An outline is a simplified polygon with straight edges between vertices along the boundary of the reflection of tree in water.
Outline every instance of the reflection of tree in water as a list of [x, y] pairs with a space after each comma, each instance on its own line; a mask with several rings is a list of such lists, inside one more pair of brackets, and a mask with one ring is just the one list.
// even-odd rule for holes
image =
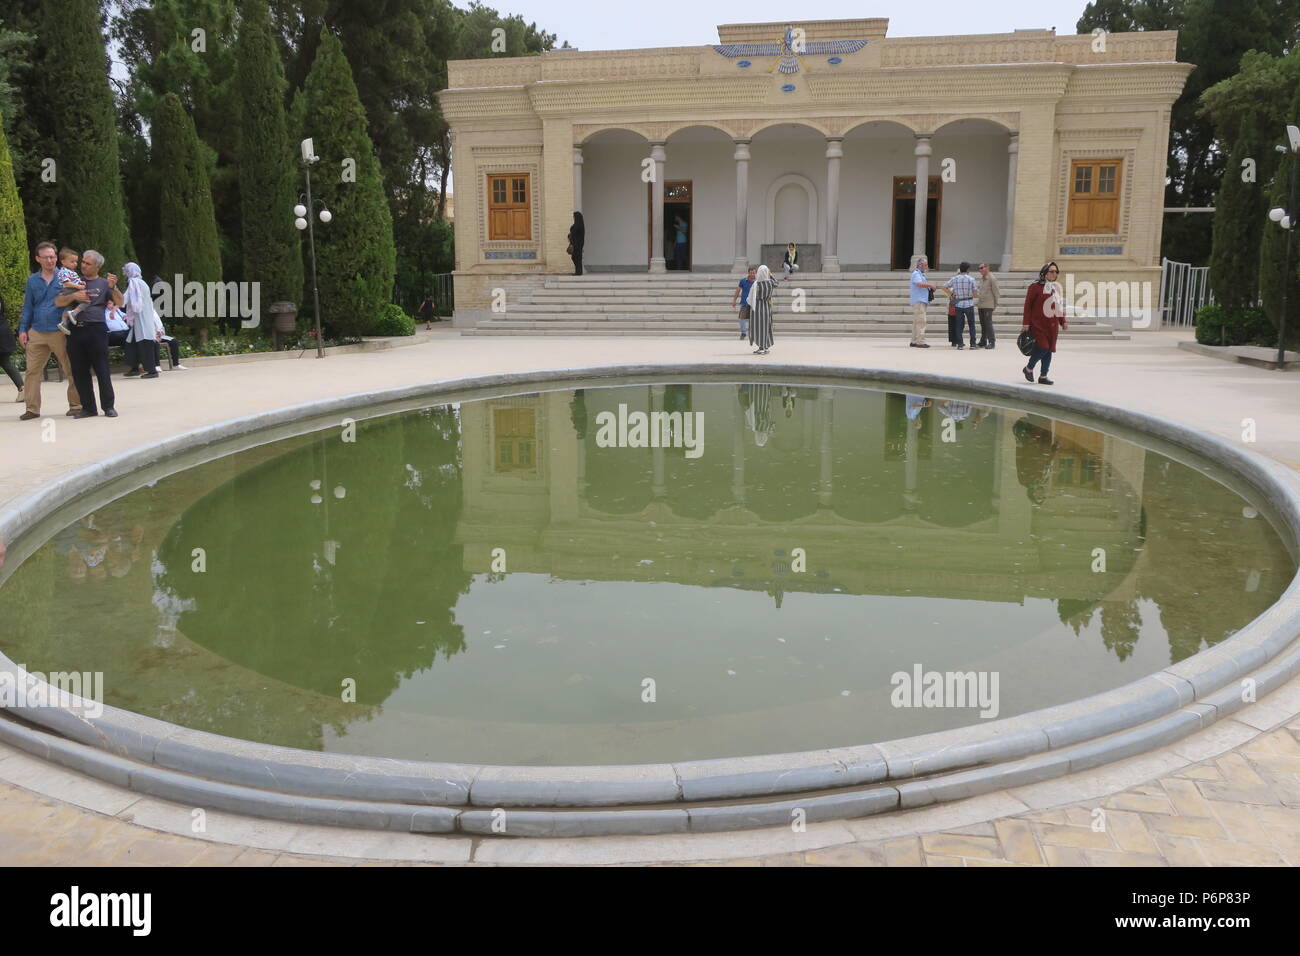
[[1295, 572], [1294, 562], [1263, 516], [1246, 519], [1241, 512], [1246, 503], [1234, 490], [1208, 480], [1187, 465], [1149, 455], [1144, 482], [1150, 513], [1147, 544], [1149, 561], [1138, 584], [1139, 596], [1158, 605], [1161, 622], [1169, 636], [1171, 662], [1180, 661], [1225, 639], [1275, 601]]
[[[343, 679], [355, 679], [358, 704], [382, 704], [405, 677], [465, 648], [462, 628], [454, 620], [454, 605], [471, 583], [454, 538], [462, 500], [459, 421], [453, 408], [440, 407], [359, 425], [356, 443], [343, 443], [337, 433], [245, 472], [199, 501], [184, 514], [160, 549], [160, 583], [183, 606], [178, 627], [192, 640], [255, 672], [338, 700]], [[190, 573], [190, 552], [196, 546], [208, 550], [208, 573]]]

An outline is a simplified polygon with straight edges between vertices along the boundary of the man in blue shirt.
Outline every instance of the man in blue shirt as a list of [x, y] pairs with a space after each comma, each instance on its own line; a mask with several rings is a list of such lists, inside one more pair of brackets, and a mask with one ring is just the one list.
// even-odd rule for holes
[[57, 251], [53, 243], [43, 242], [36, 247], [34, 258], [41, 269], [29, 276], [25, 288], [18, 337], [25, 349], [26, 371], [24, 382], [25, 410], [19, 420], [32, 420], [40, 417], [41, 403], [41, 383], [45, 366], [51, 354], [55, 356], [66, 382], [69, 407], [67, 415], [71, 416], [81, 412], [81, 402], [73, 377], [67, 349], [67, 336], [58, 328], [62, 310], [55, 301], [62, 289], [55, 279]]
[[936, 287], [926, 280], [926, 271], [928, 267], [928, 260], [923, 256], [918, 259], [909, 279], [909, 301], [913, 314], [913, 326], [910, 347], [930, 348], [925, 342], [926, 310], [930, 297], [930, 292]]
[[756, 277], [756, 268], [751, 266], [748, 270], [746, 276], [739, 281], [737, 288], [733, 293], [731, 307], [735, 309], [738, 299], [740, 300], [739, 319], [740, 339], [746, 339], [748, 332], [748, 321], [750, 317], [750, 308], [747, 302], [748, 293]]

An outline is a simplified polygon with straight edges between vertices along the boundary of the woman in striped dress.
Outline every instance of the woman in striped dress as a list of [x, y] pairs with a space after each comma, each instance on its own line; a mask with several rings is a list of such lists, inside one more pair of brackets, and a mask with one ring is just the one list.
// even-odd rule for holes
[[773, 344], [773, 324], [772, 299], [776, 285], [767, 266], [760, 265], [748, 295], [748, 303], [751, 308], [749, 328], [749, 343], [755, 347], [754, 354], [767, 354]]

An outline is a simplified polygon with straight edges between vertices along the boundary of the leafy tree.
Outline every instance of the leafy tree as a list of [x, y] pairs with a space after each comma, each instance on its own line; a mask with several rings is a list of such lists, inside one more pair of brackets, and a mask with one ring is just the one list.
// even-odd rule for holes
[[[179, 274], [185, 283], [221, 281], [221, 264], [217, 231], [207, 168], [192, 120], [176, 94], [167, 94], [159, 101], [153, 120], [154, 151], [161, 183], [160, 218], [164, 267], [168, 276]], [[187, 323], [198, 330], [200, 342], [206, 342], [210, 316], [188, 316]]]
[[322, 317], [336, 333], [348, 335], [364, 334], [391, 300], [395, 271], [395, 252], [392, 221], [378, 161], [367, 130], [366, 115], [340, 40], [327, 30], [322, 30], [315, 61], [294, 106], [294, 118], [301, 137], [313, 137], [315, 153], [322, 159], [313, 169], [313, 194], [332, 212], [333, 220], [315, 231]]
[[[203, 150], [219, 232], [224, 274], [238, 278], [243, 267], [239, 246], [241, 235], [240, 175], [237, 156], [239, 125], [232, 120], [239, 114], [235, 88], [236, 0], [119, 0], [112, 24], [122, 60], [132, 69], [123, 97], [124, 122], [140, 139], [144, 136], [142, 119], [153, 116], [163, 95], [175, 93], [191, 117]], [[133, 198], [133, 204], [148, 200], [143, 191]], [[156, 194], [157, 182], [149, 184]]]
[[[9, 106], [3, 109], [4, 129], [8, 139], [15, 177], [22, 202], [27, 234], [35, 241], [56, 237], [58, 195], [57, 186], [41, 181], [42, 160], [56, 155], [53, 113], [28, 105], [48, 102], [47, 85], [49, 78], [46, 70], [37, 67], [46, 60], [45, 44], [41, 35], [43, 26], [40, 6], [11, 2], [4, 5], [0, 20], [10, 37], [3, 45], [4, 52], [0, 54], [0, 72], [3, 72]], [[25, 37], [28, 43], [17, 41], [13, 37]]]
[[[1209, 206], [1219, 186], [1226, 158], [1211, 121], [1198, 109], [1201, 94], [1219, 81], [1236, 74], [1243, 55], [1252, 49], [1277, 55], [1293, 47], [1300, 28], [1300, 0], [1100, 0], [1088, 4], [1076, 27], [1083, 34], [1099, 27], [1115, 32], [1139, 30], [1179, 30], [1177, 59], [1196, 64], [1171, 112], [1165, 206]], [[1164, 255], [1182, 261], [1205, 264], [1210, 253], [1212, 225], [1205, 216], [1190, 215], [1167, 218], [1164, 230]]]
[[[1293, 240], [1291, 261], [1286, 263], [1287, 231], [1269, 221], [1263, 230], [1263, 240], [1260, 246], [1260, 278], [1261, 296], [1266, 314], [1275, 327], [1280, 327], [1283, 295], [1285, 289], [1287, 318], [1287, 344], [1300, 341], [1300, 267], [1297, 249], [1300, 245]], [[1280, 207], [1288, 209], [1294, 218], [1298, 212], [1289, 202], [1292, 171], [1296, 158], [1288, 154], [1283, 156], [1277, 166], [1267, 204], [1268, 208]], [[1300, 125], [1300, 86], [1296, 86], [1284, 123]], [[1281, 128], [1271, 135], [1266, 131], [1264, 141], [1270, 147], [1280, 140]], [[1300, 229], [1300, 223], [1296, 223], [1291, 230]]]
[[[1210, 284], [1217, 302], [1226, 308], [1236, 309], [1254, 305], [1259, 297], [1259, 247], [1266, 220], [1265, 192], [1276, 154], [1263, 134], [1257, 113], [1252, 112], [1240, 123], [1233, 148], [1215, 204], [1216, 211], [1213, 217], [1213, 244], [1210, 265]], [[1246, 182], [1251, 166], [1254, 163], [1253, 178]]]
[[22, 302], [23, 288], [29, 273], [28, 264], [27, 236], [8, 146], [3, 127], [0, 125], [0, 294], [5, 304], [7, 317], [12, 323]]
[[43, 34], [47, 43], [46, 56], [41, 68], [58, 86], [59, 96], [39, 105], [53, 114], [57, 164], [59, 242], [80, 250], [94, 248], [103, 254], [109, 269], [119, 271], [128, 253], [114, 101], [108, 75], [106, 52], [97, 0], [42, 0]]
[[302, 248], [291, 212], [296, 199], [295, 172], [288, 141], [284, 97], [286, 84], [280, 54], [271, 31], [271, 21], [266, 0], [243, 0], [237, 51], [237, 98], [240, 105], [239, 173], [242, 209], [243, 280], [260, 282], [262, 308], [280, 300], [301, 303], [303, 286]]

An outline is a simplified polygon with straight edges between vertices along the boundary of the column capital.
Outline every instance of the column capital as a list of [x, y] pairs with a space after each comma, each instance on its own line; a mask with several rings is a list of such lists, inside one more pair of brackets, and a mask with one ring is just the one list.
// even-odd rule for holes
[[1019, 131], [1013, 131], [1009, 134], [1008, 151], [1009, 154], [1013, 154], [1018, 153], [1018, 143]]
[[843, 155], [842, 145], [844, 137], [826, 137], [826, 158], [841, 158]]
[[752, 157], [749, 150], [750, 140], [746, 139], [738, 139], [734, 141], [735, 146], [735, 150], [733, 154], [733, 159], [737, 161], [747, 161]]
[[651, 157], [657, 162], [662, 162], [666, 161], [665, 141], [651, 141]]
[[916, 133], [915, 138], [914, 155], [918, 157], [926, 156], [930, 156], [932, 151], [930, 140], [932, 134], [928, 134]]
[[582, 146], [579, 144], [575, 144], [573, 148], [573, 163], [580, 165], [584, 162]]

